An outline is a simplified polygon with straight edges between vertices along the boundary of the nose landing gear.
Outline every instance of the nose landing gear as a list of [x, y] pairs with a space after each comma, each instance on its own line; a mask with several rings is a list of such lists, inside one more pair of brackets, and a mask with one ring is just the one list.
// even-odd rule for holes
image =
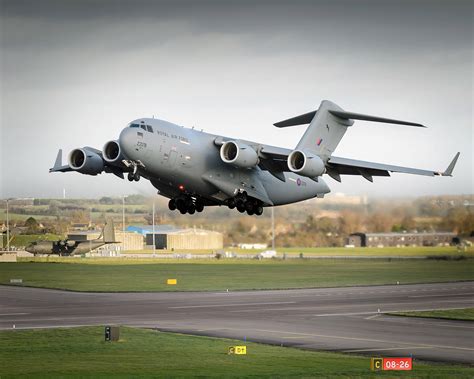
[[127, 177], [129, 181], [139, 181], [140, 179], [140, 175], [138, 172], [138, 167], [145, 167], [143, 163], [139, 160], [137, 161], [127, 160], [123, 160], [122, 162], [127, 168], [131, 168], [132, 171], [128, 173]]

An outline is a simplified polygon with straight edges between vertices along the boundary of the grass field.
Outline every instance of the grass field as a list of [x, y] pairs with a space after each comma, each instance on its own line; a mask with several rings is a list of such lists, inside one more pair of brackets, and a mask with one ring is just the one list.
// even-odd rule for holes
[[[408, 247], [360, 248], [328, 247], [304, 248], [276, 248], [277, 253], [281, 255], [285, 253], [291, 256], [296, 256], [303, 252], [303, 256], [366, 256], [370, 257], [385, 256], [410, 257], [435, 256], [447, 255], [445, 256], [461, 255], [474, 258], [474, 248], [470, 247], [460, 252], [456, 247], [448, 247]], [[200, 254], [210, 254], [216, 250], [208, 249], [206, 250], [171, 251], [169, 250], [156, 250], [157, 254], [185, 253]], [[229, 247], [224, 249], [224, 251], [234, 252], [237, 254], [255, 255], [267, 249], [241, 249]], [[136, 250], [134, 251], [126, 251], [127, 254], [152, 254], [154, 250]]]
[[271, 346], [247, 342], [247, 355], [227, 355], [228, 346], [243, 345], [242, 341], [164, 333], [149, 330], [121, 327], [120, 342], [104, 342], [102, 327], [83, 327], [81, 328], [20, 331], [0, 331], [0, 377], [43, 377], [47, 378], [68, 377], [125, 377], [129, 378], [148, 377], [302, 377], [333, 377], [345, 378], [364, 377], [469, 378], [473, 378], [474, 369], [464, 366], [441, 364], [428, 364], [415, 361], [413, 372], [370, 372], [370, 358], [364, 357], [322, 352], [305, 351], [293, 348]]
[[[395, 284], [398, 280], [399, 284], [461, 280], [474, 280], [474, 260], [470, 259], [459, 261], [421, 260], [331, 260], [261, 260], [183, 260], [179, 261], [157, 260], [84, 259], [78, 258], [66, 260], [71, 263], [0, 263], [0, 284], [8, 284], [11, 278], [22, 278], [24, 285], [30, 286], [87, 291], [174, 291], [268, 289], [326, 287], [362, 285]], [[175, 278], [179, 281], [177, 286], [166, 286], [167, 278]]]
[[389, 313], [392, 315], [413, 317], [434, 318], [455, 320], [474, 321], [474, 308], [466, 308], [464, 309], [442, 310], [427, 311], [405, 312]]

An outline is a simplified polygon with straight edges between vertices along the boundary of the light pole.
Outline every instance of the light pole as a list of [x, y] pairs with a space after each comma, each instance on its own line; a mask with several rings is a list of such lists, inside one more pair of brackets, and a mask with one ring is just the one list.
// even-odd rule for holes
[[156, 251], [155, 233], [155, 202], [153, 199], [153, 208], [152, 215], [153, 223], [152, 221], [153, 229], [153, 257], [155, 257]]
[[6, 199], [6, 213], [7, 231], [7, 251], [10, 251], [10, 236], [9, 219], [9, 199]]
[[127, 196], [123, 195], [122, 198], [122, 228], [123, 236], [125, 236], [125, 197]]
[[274, 207], [271, 207], [271, 216], [272, 234], [272, 250], [275, 250], [275, 233], [274, 216]]

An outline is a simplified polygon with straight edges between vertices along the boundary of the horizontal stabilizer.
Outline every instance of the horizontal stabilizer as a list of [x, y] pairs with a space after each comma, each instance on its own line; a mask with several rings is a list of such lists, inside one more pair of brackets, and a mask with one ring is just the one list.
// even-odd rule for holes
[[[377, 122], [411, 126], [420, 127], [427, 127], [419, 123], [417, 123], [399, 120], [380, 117], [367, 115], [356, 113], [337, 110], [328, 110], [329, 113], [333, 115], [342, 119], [349, 120], [359, 120]], [[297, 116], [276, 123], [273, 125], [280, 128], [306, 124], [310, 124], [312, 120], [316, 114], [317, 110], [308, 113]]]
[[308, 113], [291, 118], [276, 123], [273, 125], [280, 128], [284, 127], [287, 127], [299, 125], [308, 124], [311, 122], [315, 115], [317, 111], [313, 111]]
[[399, 120], [384, 118], [380, 117], [361, 114], [349, 112], [334, 110], [329, 110], [329, 113], [340, 118], [345, 119], [360, 120], [377, 122], [394, 124], [405, 125], [420, 127], [427, 127], [421, 124]]

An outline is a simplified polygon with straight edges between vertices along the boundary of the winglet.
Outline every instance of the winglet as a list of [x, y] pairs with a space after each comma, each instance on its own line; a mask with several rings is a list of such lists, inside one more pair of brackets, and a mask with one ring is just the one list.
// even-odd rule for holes
[[57, 154], [55, 162], [53, 167], [49, 169], [49, 171], [50, 173], [55, 172], [63, 172], [72, 171], [72, 170], [68, 164], [64, 165], [62, 165], [62, 149], [59, 149], [58, 153]]
[[62, 149], [59, 149], [55, 162], [53, 168], [58, 168], [62, 166]]
[[441, 176], [452, 176], [452, 173], [459, 157], [460, 156], [460, 152], [457, 152], [453, 159], [447, 168], [442, 174], [441, 172]]

